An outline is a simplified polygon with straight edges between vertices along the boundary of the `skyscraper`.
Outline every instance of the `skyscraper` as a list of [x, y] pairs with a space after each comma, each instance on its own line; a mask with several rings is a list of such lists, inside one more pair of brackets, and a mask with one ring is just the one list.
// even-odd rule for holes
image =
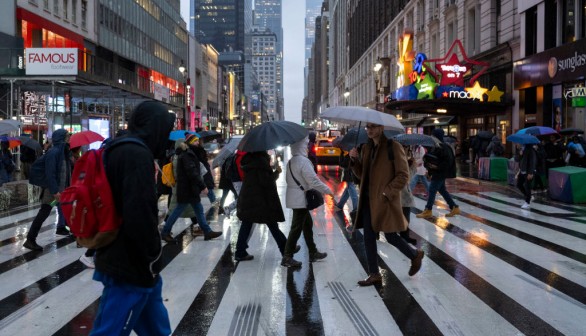
[[322, 0], [306, 0], [305, 21], [305, 62], [304, 75], [305, 81], [304, 94], [306, 97], [309, 93], [308, 82], [307, 80], [309, 72], [308, 62], [311, 57], [312, 46], [315, 40], [315, 21], [316, 17], [320, 16], [321, 10]]
[[190, 8], [190, 30], [195, 36], [198, 41], [203, 44], [212, 44], [216, 50], [220, 52], [227, 51], [244, 51], [244, 47], [246, 27], [247, 22], [245, 13], [247, 5], [251, 5], [250, 0], [245, 1], [239, 0], [192, 0]]

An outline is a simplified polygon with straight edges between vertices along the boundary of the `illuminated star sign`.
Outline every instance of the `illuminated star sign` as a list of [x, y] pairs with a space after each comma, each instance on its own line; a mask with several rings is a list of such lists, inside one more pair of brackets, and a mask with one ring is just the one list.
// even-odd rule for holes
[[409, 76], [412, 71], [412, 62], [414, 58], [414, 51], [412, 50], [412, 46], [413, 42], [412, 37], [413, 35], [411, 31], [406, 30], [403, 34], [399, 40], [398, 52], [399, 52], [397, 64], [399, 68], [397, 79], [397, 87], [401, 87], [407, 85], [409, 82]]
[[[424, 63], [435, 63], [435, 69], [438, 71], [441, 76], [440, 85], [445, 86], [453, 85], [463, 87], [465, 74], [471, 71], [473, 66], [480, 66], [480, 71], [476, 72], [470, 79], [469, 84], [475, 83], [480, 76], [485, 73], [489, 66], [489, 63], [469, 59], [460, 40], [455, 40], [443, 59], [437, 59], [425, 60]], [[438, 75], [432, 71], [433, 67], [430, 66], [426, 69], [437, 79]], [[462, 55], [464, 61], [460, 61], [457, 55], [457, 51]]]
[[466, 87], [465, 90], [469, 93], [469, 97], [472, 99], [478, 99], [483, 102], [483, 95], [489, 90], [481, 87], [478, 81], [476, 81], [473, 87]]
[[486, 93], [488, 97], [488, 102], [501, 102], [501, 98], [504, 93], [504, 92], [499, 90], [497, 87], [498, 86], [493, 86], [491, 90]]
[[434, 95], [435, 90], [438, 85], [435, 81], [431, 76], [425, 76], [424, 79], [419, 82], [413, 85], [418, 89], [418, 92], [417, 99], [432, 99]]

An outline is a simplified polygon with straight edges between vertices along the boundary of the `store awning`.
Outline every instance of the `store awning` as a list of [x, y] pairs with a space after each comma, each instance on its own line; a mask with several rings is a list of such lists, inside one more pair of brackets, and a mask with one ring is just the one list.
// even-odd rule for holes
[[454, 116], [435, 116], [425, 117], [425, 119], [422, 124], [418, 126], [420, 127], [437, 126], [445, 126], [449, 125], [451, 121], [456, 117]]
[[481, 102], [469, 99], [431, 99], [427, 100], [406, 100], [389, 102], [385, 108], [395, 111], [403, 111], [403, 113], [413, 113], [439, 115], [464, 116], [486, 115], [497, 114], [505, 114], [508, 108], [512, 106], [513, 102]]

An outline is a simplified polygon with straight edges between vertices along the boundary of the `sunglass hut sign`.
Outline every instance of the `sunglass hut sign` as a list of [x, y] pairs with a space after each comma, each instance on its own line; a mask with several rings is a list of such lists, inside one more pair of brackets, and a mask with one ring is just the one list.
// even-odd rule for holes
[[26, 48], [26, 75], [77, 75], [78, 63], [78, 49], [74, 48]]

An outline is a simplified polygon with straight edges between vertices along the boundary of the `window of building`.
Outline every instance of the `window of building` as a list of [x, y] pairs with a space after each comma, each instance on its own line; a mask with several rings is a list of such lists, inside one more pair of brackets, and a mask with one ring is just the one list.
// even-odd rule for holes
[[476, 54], [480, 52], [480, 16], [476, 14], [479, 12], [476, 8], [472, 8], [468, 10], [467, 21], [467, 37], [466, 42], [467, 48], [467, 52], [470, 56]]
[[580, 4], [579, 7], [581, 10], [581, 21], [580, 19], [581, 25], [580, 30], [581, 34], [580, 38], [586, 38], [586, 0], [580, 0]]
[[525, 55], [527, 56], [535, 54], [537, 51], [537, 8], [536, 6], [529, 9], [525, 13], [525, 26], [526, 24], [525, 31], [526, 31], [525, 36]]
[[566, 0], [562, 2], [562, 13], [563, 21], [562, 37], [563, 43], [569, 43], [575, 41], [576, 38], [575, 33], [576, 20], [575, 15], [575, 0]]
[[82, 0], [81, 3], [81, 24], [82, 28], [86, 29], [87, 27], [87, 0]]
[[76, 24], [77, 22], [77, 0], [71, 0], [72, 9], [71, 12], [71, 20], [73, 24]]
[[49, 8], [49, 0], [44, 0], [43, 3], [43, 9], [47, 10], [48, 12]]
[[449, 49], [455, 39], [455, 35], [456, 33], [455, 29], [455, 25], [453, 21], [447, 24], [446, 39], [446, 49]]
[[57, 0], [53, 0], [53, 5], [54, 3], [53, 8], [54, 6], [53, 10], [53, 14], [55, 15], [59, 15], [60, 14], [59, 11], [59, 1]]
[[69, 19], [68, 4], [68, 0], [63, 0], [63, 17], [66, 21], [67, 20]]

